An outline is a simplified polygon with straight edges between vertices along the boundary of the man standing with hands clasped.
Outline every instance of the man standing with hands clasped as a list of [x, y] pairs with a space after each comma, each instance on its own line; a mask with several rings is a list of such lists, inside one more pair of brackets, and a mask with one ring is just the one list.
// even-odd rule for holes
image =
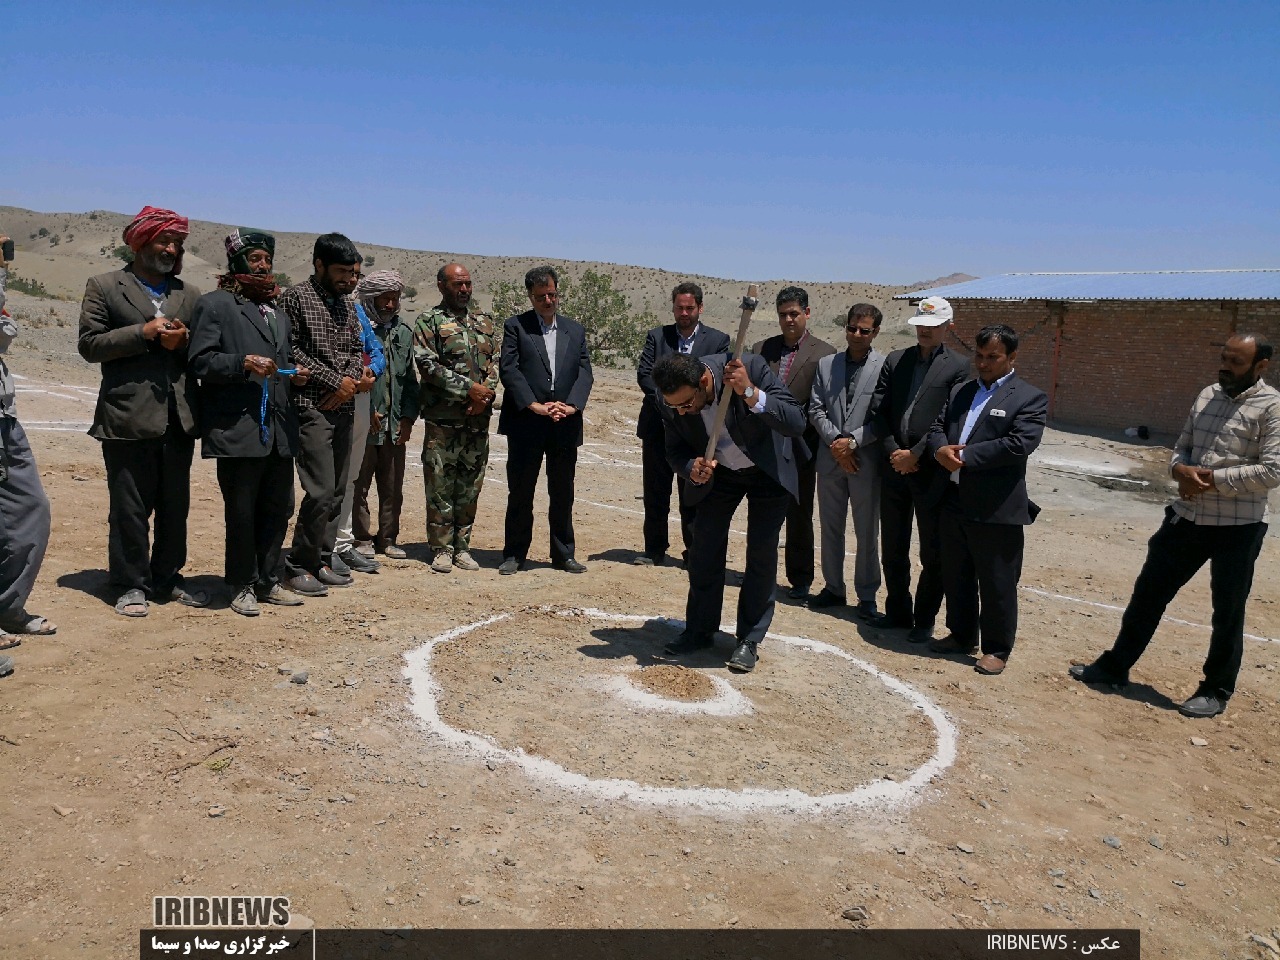
[[575, 574], [585, 572], [586, 567], [576, 559], [572, 516], [577, 449], [583, 442], [583, 411], [594, 381], [583, 325], [558, 313], [558, 275], [549, 265], [530, 270], [525, 277], [525, 286], [534, 309], [506, 320], [501, 348], [500, 378], [505, 389], [498, 430], [508, 441], [507, 477], [509, 489], [502, 563], [498, 573], [508, 576], [523, 568], [532, 538], [534, 492], [544, 457], [546, 461], [549, 508], [550, 559], [554, 568]]
[[[210, 602], [207, 592], [185, 589], [180, 569], [185, 565], [191, 465], [197, 422], [196, 378], [187, 372], [188, 325], [201, 293], [178, 278], [189, 221], [169, 210], [146, 206], [123, 231], [123, 239], [135, 257], [127, 267], [89, 279], [80, 315], [78, 349], [84, 360], [102, 365], [102, 381], [90, 435], [101, 442], [109, 496], [109, 579], [117, 597], [115, 612], [128, 617], [146, 617], [149, 600], [172, 601], [201, 608]], [[149, 524], [154, 513], [154, 542], [148, 547]]]
[[1245, 605], [1253, 582], [1254, 568], [1269, 525], [1265, 521], [1269, 490], [1280, 487], [1280, 392], [1261, 379], [1272, 358], [1273, 346], [1256, 334], [1235, 334], [1223, 346], [1218, 382], [1205, 388], [1195, 400], [1172, 456], [1171, 474], [1178, 482], [1180, 499], [1166, 508], [1164, 522], [1150, 540], [1147, 558], [1137, 578], [1115, 643], [1092, 664], [1071, 666], [1070, 674], [1082, 682], [1125, 686], [1128, 675], [1149, 644], [1169, 602], [1208, 560], [1210, 566], [1213, 615], [1209, 650], [1198, 690], [1179, 708], [1184, 717], [1207, 718], [1223, 713], [1234, 691], [1242, 660]]
[[1027, 494], [1026, 471], [1029, 455], [1038, 447], [1047, 421], [1047, 394], [1017, 377], [1014, 368], [1019, 337], [1010, 327], [1000, 324], [983, 327], [976, 336], [974, 362], [979, 377], [956, 389], [927, 437], [927, 451], [950, 476], [944, 484], [940, 525], [942, 572], [950, 635], [929, 645], [934, 652], [966, 656], [976, 651], [980, 636], [982, 655], [974, 666], [979, 674], [998, 675], [1004, 670], [1014, 644], [1018, 618], [1017, 590], [1022, 568], [1024, 527], [1032, 523], [1040, 510]]
[[[668, 459], [674, 471], [689, 480], [688, 498], [696, 508], [687, 570], [689, 579], [685, 632], [663, 652], [675, 657], [712, 649], [721, 617], [729, 531], [733, 515], [744, 498], [748, 501], [745, 571], [738, 598], [735, 648], [727, 666], [735, 672], [750, 672], [757, 663], [757, 648], [767, 632], [774, 615], [779, 532], [799, 488], [792, 439], [802, 435], [807, 425], [803, 409], [759, 356], [747, 353], [730, 361], [724, 354], [697, 358], [682, 354], [667, 355], [653, 367], [653, 380], [662, 397]], [[705, 459], [720, 403], [729, 404], [712, 459]]]

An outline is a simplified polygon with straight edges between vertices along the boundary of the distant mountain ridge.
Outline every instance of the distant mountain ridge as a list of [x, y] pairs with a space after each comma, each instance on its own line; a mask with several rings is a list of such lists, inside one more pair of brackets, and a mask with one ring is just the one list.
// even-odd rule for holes
[[907, 285], [904, 289], [908, 291], [923, 290], [971, 281], [981, 278], [965, 273], [954, 273], [950, 275], [929, 280], [921, 281]]

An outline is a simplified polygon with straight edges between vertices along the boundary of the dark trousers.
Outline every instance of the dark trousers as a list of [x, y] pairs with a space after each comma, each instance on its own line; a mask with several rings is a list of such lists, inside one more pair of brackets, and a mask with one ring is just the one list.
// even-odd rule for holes
[[286, 561], [286, 572], [291, 577], [315, 572], [330, 561], [337, 535], [350, 464], [354, 413], [350, 405], [346, 410], [327, 412], [312, 408], [299, 409], [299, 451], [297, 459], [297, 472], [304, 494], [297, 516], [291, 550]]
[[50, 505], [42, 487], [39, 472], [24, 430], [16, 419], [0, 415], [0, 628], [19, 628], [29, 619], [24, 607], [39, 573], [49, 540], [51, 521]]
[[947, 606], [947, 626], [952, 636], [962, 642], [977, 642], [980, 635], [982, 652], [1007, 660], [1014, 646], [1018, 617], [1017, 591], [1022, 569], [1024, 530], [1022, 525], [973, 522], [964, 518], [958, 510], [943, 504], [940, 520], [943, 583]]
[[1149, 541], [1147, 558], [1137, 578], [1116, 641], [1098, 663], [1117, 674], [1125, 675], [1144, 653], [1170, 601], [1207, 561], [1210, 565], [1210, 584], [1213, 612], [1210, 644], [1199, 692], [1229, 699], [1233, 694], [1242, 659], [1245, 605], [1252, 585], [1255, 564], [1269, 525], [1261, 522], [1230, 526], [1199, 525], [1179, 517], [1169, 506], [1164, 522]]
[[[187, 528], [190, 494], [190, 469], [195, 442], [177, 426], [171, 425], [164, 437], [150, 440], [101, 440], [109, 494], [109, 581], [119, 593], [138, 588], [149, 597], [163, 597], [183, 581], [180, 572], [186, 561]], [[154, 530], [148, 530], [154, 513]]]
[[294, 460], [273, 450], [264, 457], [226, 457], [217, 459], [217, 477], [224, 501], [224, 515], [226, 531], [224, 579], [233, 588], [255, 585], [264, 591], [280, 581], [283, 569], [283, 543], [294, 506]]
[[808, 587], [813, 583], [815, 572], [815, 541], [813, 525], [813, 518], [816, 482], [816, 461], [811, 457], [807, 463], [797, 465], [799, 498], [790, 501], [786, 514], [786, 537], [784, 557], [784, 566], [788, 583], [794, 587]]
[[[364, 455], [355, 484], [352, 517], [354, 539], [358, 542], [373, 541], [377, 551], [397, 542], [403, 501], [403, 481], [405, 470], [407, 445], [389, 442], [376, 445], [366, 445]], [[376, 481], [379, 503], [377, 532], [373, 532], [368, 501], [370, 487]]]
[[513, 435], [508, 437], [508, 457], [506, 473], [509, 490], [505, 521], [503, 557], [525, 561], [532, 541], [534, 494], [544, 455], [546, 460], [549, 508], [548, 518], [551, 562], [557, 565], [574, 558], [575, 547], [572, 514], [577, 454], [576, 446], [565, 449], [552, 447], [544, 449], [541, 444], [522, 441]]
[[689, 589], [686, 608], [687, 631], [694, 636], [709, 636], [717, 630], [721, 620], [728, 541], [733, 514], [745, 497], [748, 507], [745, 575], [738, 596], [736, 634], [739, 641], [762, 642], [774, 615], [780, 531], [793, 498], [787, 490], [758, 468], [737, 472], [717, 466], [710, 491], [697, 504], [688, 561]]
[[[902, 622], [911, 621], [914, 627], [929, 629], [933, 627], [943, 600], [942, 566], [939, 533], [939, 505], [924, 504], [913, 486], [905, 477], [886, 465], [882, 472], [880, 500], [881, 558], [887, 592], [885, 614], [892, 620]], [[910, 553], [913, 517], [918, 532], [921, 573], [917, 584], [913, 609], [911, 587], [911, 568]]]
[[644, 554], [657, 558], [667, 553], [670, 545], [668, 520], [670, 508], [672, 480], [676, 481], [683, 548], [688, 551], [692, 538], [693, 508], [686, 505], [686, 481], [675, 474], [665, 456], [665, 442], [662, 437], [642, 439], [642, 472], [644, 507], [643, 535], [644, 539]]

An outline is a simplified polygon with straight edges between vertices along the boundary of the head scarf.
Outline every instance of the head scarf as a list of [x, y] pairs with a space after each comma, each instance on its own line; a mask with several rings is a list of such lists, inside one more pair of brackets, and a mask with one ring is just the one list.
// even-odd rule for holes
[[274, 274], [253, 274], [248, 263], [248, 254], [253, 250], [265, 250], [274, 260], [275, 238], [268, 234], [237, 229], [223, 240], [228, 257], [228, 272], [217, 279], [219, 287], [240, 295], [254, 303], [262, 304], [275, 299], [280, 292]]
[[382, 322], [374, 302], [377, 296], [390, 292], [404, 292], [404, 283], [397, 270], [379, 270], [363, 276], [356, 286], [355, 294], [368, 316]]
[[[187, 218], [181, 216], [170, 210], [149, 206], [145, 206], [125, 228], [122, 236], [126, 245], [136, 253], [162, 233], [167, 231], [179, 234], [184, 239], [189, 235], [189, 223]], [[176, 276], [182, 271], [182, 248], [180, 243], [177, 258], [171, 275]]]

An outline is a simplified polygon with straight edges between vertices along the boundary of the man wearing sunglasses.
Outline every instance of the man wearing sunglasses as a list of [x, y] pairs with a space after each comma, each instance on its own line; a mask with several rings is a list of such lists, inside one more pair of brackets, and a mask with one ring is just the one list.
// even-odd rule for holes
[[809, 418], [820, 439], [817, 455], [817, 494], [821, 532], [821, 562], [825, 587], [808, 602], [812, 609], [844, 606], [847, 602], [844, 575], [846, 517], [852, 507], [856, 547], [854, 584], [858, 616], [872, 621], [879, 617], [875, 598], [881, 583], [878, 545], [882, 447], [870, 415], [876, 385], [885, 357], [871, 347], [884, 317], [876, 306], [860, 302], [850, 309], [845, 326], [847, 350], [820, 359], [808, 404]]
[[[789, 506], [797, 500], [798, 478], [792, 440], [802, 435], [807, 425], [803, 409], [759, 356], [747, 353], [730, 361], [724, 354], [698, 358], [680, 353], [667, 355], [655, 364], [651, 376], [662, 397], [668, 461], [675, 472], [688, 480], [688, 501], [696, 507], [687, 567], [689, 578], [685, 632], [663, 652], [678, 657], [711, 650], [721, 618], [729, 532], [733, 514], [744, 498], [748, 501], [745, 573], [737, 602], [736, 646], [727, 666], [737, 672], [751, 672], [757, 661], [757, 645], [763, 640], [774, 614], [779, 534]], [[719, 403], [729, 404], [712, 459], [705, 458]]]

